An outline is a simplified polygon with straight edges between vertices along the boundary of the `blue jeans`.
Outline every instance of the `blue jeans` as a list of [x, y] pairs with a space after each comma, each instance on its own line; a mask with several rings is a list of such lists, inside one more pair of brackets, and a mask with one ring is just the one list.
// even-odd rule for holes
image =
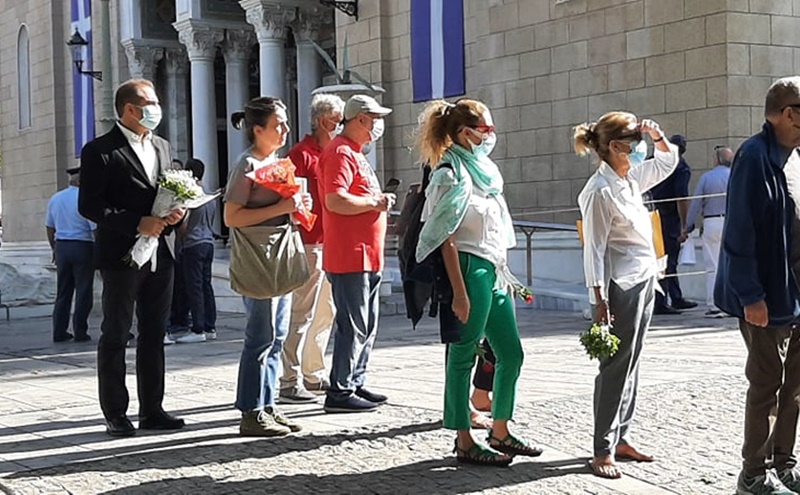
[[204, 333], [215, 329], [216, 321], [216, 308], [212, 283], [212, 266], [214, 254], [214, 245], [209, 243], [203, 243], [188, 247], [184, 247], [182, 254], [182, 265], [188, 305], [192, 316], [192, 331], [196, 333]]
[[86, 336], [88, 329], [88, 320], [93, 304], [93, 285], [94, 279], [93, 252], [94, 242], [88, 241], [57, 240], [55, 247], [55, 257], [57, 268], [57, 294], [53, 314], [53, 339], [64, 338], [68, 332], [71, 308], [74, 294], [75, 298], [75, 308], [72, 325], [75, 336]]
[[237, 389], [236, 408], [243, 412], [259, 410], [265, 407], [274, 405], [282, 347], [289, 329], [292, 301], [291, 293], [284, 296], [268, 299], [255, 299], [243, 297], [247, 319], [243, 349], [240, 360]]
[[336, 401], [346, 400], [359, 388], [364, 385], [367, 364], [376, 338], [379, 313], [379, 289], [381, 278], [381, 272], [359, 272], [343, 274], [326, 274], [331, 284], [336, 312], [333, 357], [330, 378], [330, 388], [327, 393], [330, 399]]

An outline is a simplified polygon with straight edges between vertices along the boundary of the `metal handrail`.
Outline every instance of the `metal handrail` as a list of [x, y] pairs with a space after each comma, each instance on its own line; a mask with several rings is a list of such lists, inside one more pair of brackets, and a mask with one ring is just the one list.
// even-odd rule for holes
[[[526, 255], [526, 281], [528, 286], [531, 286], [533, 282], [532, 257], [532, 236], [537, 231], [550, 231], [573, 232], [577, 233], [577, 226], [574, 224], [567, 224], [521, 220], [513, 220], [514, 227], [526, 236], [526, 243], [525, 247]], [[390, 227], [394, 226], [394, 221], [400, 215], [400, 211], [389, 211], [389, 218]], [[393, 232], [390, 228], [389, 232]]]

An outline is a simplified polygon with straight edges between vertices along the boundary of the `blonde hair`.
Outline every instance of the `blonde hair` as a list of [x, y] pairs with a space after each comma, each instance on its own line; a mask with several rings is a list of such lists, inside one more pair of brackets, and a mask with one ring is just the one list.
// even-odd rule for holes
[[609, 151], [609, 145], [612, 140], [641, 139], [641, 133], [636, 129], [637, 119], [635, 115], [628, 112], [615, 111], [604, 114], [597, 122], [580, 124], [574, 128], [573, 143], [575, 153], [580, 156], [584, 156], [594, 151], [601, 160], [608, 161]]
[[454, 103], [450, 103], [443, 100], [436, 100], [429, 103], [420, 115], [416, 139], [421, 163], [427, 163], [434, 167], [438, 165], [445, 152], [453, 143], [463, 127], [472, 127], [477, 126], [488, 108], [484, 103], [473, 99], [463, 98]]

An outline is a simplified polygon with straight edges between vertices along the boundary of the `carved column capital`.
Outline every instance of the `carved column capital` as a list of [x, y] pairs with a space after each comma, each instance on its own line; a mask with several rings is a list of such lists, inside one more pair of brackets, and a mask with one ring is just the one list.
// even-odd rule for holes
[[139, 44], [130, 38], [121, 42], [127, 58], [129, 71], [132, 78], [143, 78], [151, 81], [155, 78], [156, 65], [164, 56], [164, 47], [159, 47]]
[[183, 48], [177, 47], [175, 48], [166, 48], [164, 54], [166, 65], [167, 74], [184, 75], [188, 74], [189, 65], [189, 61], [186, 50]]
[[190, 61], [199, 60], [214, 60], [218, 45], [223, 41], [224, 35], [223, 30], [206, 26], [200, 26], [189, 24], [176, 25], [179, 35], [179, 41], [185, 46]]
[[296, 42], [307, 40], [317, 40], [320, 29], [326, 22], [326, 12], [316, 6], [312, 8], [307, 8], [299, 9], [297, 15], [296, 19], [293, 25], [295, 32], [295, 36]]
[[286, 30], [296, 18], [296, 8], [282, 5], [269, 4], [265, 4], [260, 0], [240, 0], [241, 7], [245, 9], [247, 22], [254, 27], [259, 41], [263, 41], [275, 39], [284, 39], [286, 36]]
[[249, 29], [241, 29], [239, 30], [227, 30], [224, 41], [222, 46], [224, 55], [226, 62], [233, 60], [248, 60], [253, 46], [256, 42], [256, 36], [254, 31]]

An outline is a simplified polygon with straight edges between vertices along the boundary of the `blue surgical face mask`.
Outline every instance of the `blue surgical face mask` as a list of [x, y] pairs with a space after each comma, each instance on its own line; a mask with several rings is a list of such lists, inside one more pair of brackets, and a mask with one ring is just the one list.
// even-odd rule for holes
[[138, 121], [141, 125], [151, 131], [155, 130], [161, 122], [162, 116], [162, 110], [159, 104], [151, 104], [149, 105], [141, 106], [142, 112], [142, 118]]
[[645, 160], [647, 153], [647, 146], [646, 142], [642, 141], [634, 141], [630, 143], [631, 150], [628, 155], [628, 160], [631, 168], [635, 168], [641, 166]]

